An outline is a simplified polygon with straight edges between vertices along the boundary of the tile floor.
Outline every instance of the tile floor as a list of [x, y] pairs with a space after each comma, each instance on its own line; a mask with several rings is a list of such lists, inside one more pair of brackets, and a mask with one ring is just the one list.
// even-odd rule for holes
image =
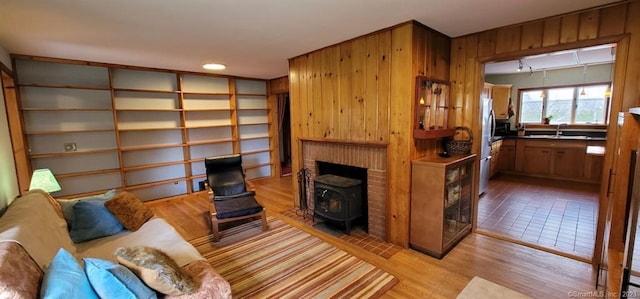
[[490, 180], [488, 191], [479, 199], [478, 210], [478, 229], [484, 230], [528, 243], [556, 250], [584, 258], [592, 258], [597, 219], [597, 208], [599, 185], [568, 182], [556, 180], [499, 175]]

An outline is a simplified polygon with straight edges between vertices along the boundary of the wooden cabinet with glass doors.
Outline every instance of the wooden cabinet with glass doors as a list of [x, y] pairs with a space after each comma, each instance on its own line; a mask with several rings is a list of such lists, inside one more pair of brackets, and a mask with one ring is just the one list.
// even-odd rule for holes
[[471, 231], [473, 211], [474, 170], [476, 154], [444, 158], [438, 157], [426, 157], [412, 161], [411, 213], [410, 228], [410, 246], [414, 249], [436, 257], [440, 259]]
[[449, 82], [430, 78], [425, 76], [417, 76], [416, 81], [415, 109], [414, 122], [414, 138], [419, 139], [431, 139], [452, 136], [455, 134], [455, 128], [448, 128], [448, 116], [450, 107], [449, 100], [450, 86]]

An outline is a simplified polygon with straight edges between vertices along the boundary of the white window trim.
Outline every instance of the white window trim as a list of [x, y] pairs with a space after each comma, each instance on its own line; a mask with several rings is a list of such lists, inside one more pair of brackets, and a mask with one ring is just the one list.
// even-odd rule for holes
[[571, 120], [570, 125], [598, 125], [596, 126], [607, 125], [609, 122], [609, 116], [607, 112], [611, 103], [611, 97], [605, 99], [605, 113], [603, 124], [593, 124], [575, 123], [575, 118], [579, 93], [582, 89], [582, 87], [586, 87], [606, 85], [611, 85], [611, 82], [604, 82], [602, 83], [593, 83], [576, 85], [560, 86], [551, 86], [547, 87], [519, 89], [518, 92], [518, 123], [522, 123], [520, 117], [522, 114], [522, 96], [523, 92], [538, 91], [545, 94], [543, 101], [543, 105], [539, 122], [528, 122], [524, 124], [542, 124], [547, 114], [548, 91], [552, 89], [574, 88], [571, 112]]

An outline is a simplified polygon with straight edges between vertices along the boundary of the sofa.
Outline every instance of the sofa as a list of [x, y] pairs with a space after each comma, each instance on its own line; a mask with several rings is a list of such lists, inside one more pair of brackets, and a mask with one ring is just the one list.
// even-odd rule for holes
[[[163, 219], [154, 216], [147, 220], [135, 231], [125, 229], [115, 234], [76, 243], [70, 238], [69, 226], [59, 202], [43, 191], [33, 190], [15, 199], [0, 218], [0, 298], [40, 298], [41, 286], [47, 269], [57, 253], [63, 249], [70, 253], [81, 265], [86, 258], [99, 259], [119, 263], [115, 253], [116, 249], [138, 245], [160, 249], [173, 260], [180, 270], [198, 283], [195, 293], [180, 296], [166, 295], [167, 298], [181, 297], [188, 298], [231, 298], [230, 284], [212, 268], [193, 246], [182, 238], [173, 227]], [[165, 297], [160, 292], [158, 297]]]

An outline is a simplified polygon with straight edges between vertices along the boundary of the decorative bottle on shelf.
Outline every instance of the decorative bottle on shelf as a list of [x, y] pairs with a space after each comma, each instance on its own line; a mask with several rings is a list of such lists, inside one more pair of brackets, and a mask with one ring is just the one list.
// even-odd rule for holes
[[525, 136], [525, 125], [523, 124], [518, 124], [517, 127], [518, 130], [517, 133], [518, 136]]

